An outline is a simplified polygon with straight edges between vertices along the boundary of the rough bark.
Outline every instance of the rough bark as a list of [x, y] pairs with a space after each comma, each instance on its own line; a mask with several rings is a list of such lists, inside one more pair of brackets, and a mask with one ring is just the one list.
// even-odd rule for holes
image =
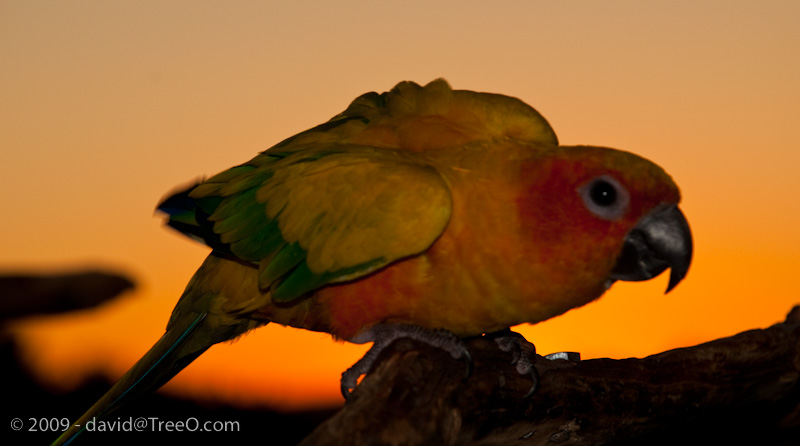
[[530, 378], [517, 374], [508, 354], [499, 350], [491, 339], [481, 338], [467, 340], [474, 359], [474, 372], [467, 378], [464, 363], [439, 350], [414, 341], [400, 339], [382, 353], [375, 366], [341, 410], [305, 438], [301, 445], [457, 445], [714, 444], [800, 444], [800, 307], [795, 307], [783, 323], [687, 348], [675, 349], [641, 359], [596, 359], [577, 362], [549, 360], [537, 355], [534, 361], [542, 379], [534, 395], [524, 398], [531, 385]]

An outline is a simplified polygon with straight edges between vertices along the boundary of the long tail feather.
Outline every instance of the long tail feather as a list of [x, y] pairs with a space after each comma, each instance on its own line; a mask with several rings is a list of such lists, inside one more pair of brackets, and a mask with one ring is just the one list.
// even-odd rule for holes
[[[105, 417], [123, 404], [160, 387], [207, 349], [213, 342], [203, 347], [195, 347], [197, 342], [186, 342], [197, 333], [208, 313], [195, 313], [194, 317], [188, 317], [170, 327], [167, 331], [135, 365], [99, 400], [66, 431], [50, 445], [53, 446], [65, 446], [71, 444], [76, 437], [86, 429], [87, 422]], [[192, 344], [192, 348], [183, 348], [188, 344]]]

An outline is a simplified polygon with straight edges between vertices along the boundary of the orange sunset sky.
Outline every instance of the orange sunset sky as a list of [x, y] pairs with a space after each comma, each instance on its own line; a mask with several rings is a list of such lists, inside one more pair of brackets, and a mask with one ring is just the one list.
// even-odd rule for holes
[[[162, 227], [153, 207], [172, 188], [238, 164], [286, 137], [329, 119], [364, 91], [386, 91], [403, 79], [424, 83], [443, 76], [456, 88], [501, 93], [521, 98], [546, 116], [563, 144], [603, 145], [636, 152], [663, 166], [683, 189], [683, 208], [695, 236], [695, 258], [687, 279], [665, 296], [666, 276], [645, 283], [618, 283], [601, 300], [539, 325], [518, 328], [541, 352], [580, 351], [584, 358], [643, 356], [778, 323], [800, 299], [800, 147], [800, 1], [493, 1], [170, 1], [0, 1], [0, 179], [3, 200], [0, 227], [0, 270], [44, 272], [96, 267], [122, 270], [137, 279], [138, 289], [104, 306], [70, 315], [22, 320], [11, 326], [43, 383], [68, 389], [94, 370], [118, 378], [162, 334], [172, 307], [208, 249]], [[339, 402], [339, 374], [361, 356], [367, 347], [333, 342], [328, 335], [270, 325], [231, 343], [214, 346], [165, 387], [166, 392], [189, 392], [230, 401], [296, 408]]]

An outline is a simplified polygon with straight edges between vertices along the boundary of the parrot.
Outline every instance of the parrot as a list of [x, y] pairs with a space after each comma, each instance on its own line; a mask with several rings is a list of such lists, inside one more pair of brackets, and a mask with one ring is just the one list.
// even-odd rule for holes
[[386, 93], [366, 92], [328, 121], [282, 141], [246, 162], [169, 195], [157, 206], [168, 226], [212, 249], [188, 284], [170, 316], [165, 333], [139, 361], [93, 406], [52, 444], [69, 445], [91, 419], [103, 417], [132, 399], [160, 387], [212, 345], [229, 340], [269, 323], [328, 333], [336, 340], [374, 344], [361, 360], [341, 375], [345, 397], [369, 369], [380, 351], [398, 337], [412, 337], [443, 349], [456, 358], [471, 359], [461, 339], [504, 331], [519, 324], [541, 322], [599, 298], [614, 282], [650, 280], [670, 268], [667, 293], [686, 277], [692, 258], [692, 238], [688, 222], [678, 206], [682, 194], [673, 180], [660, 166], [631, 152], [589, 145], [561, 146], [551, 125], [538, 111], [517, 98], [499, 94], [454, 89], [442, 78], [423, 85], [405, 80]]

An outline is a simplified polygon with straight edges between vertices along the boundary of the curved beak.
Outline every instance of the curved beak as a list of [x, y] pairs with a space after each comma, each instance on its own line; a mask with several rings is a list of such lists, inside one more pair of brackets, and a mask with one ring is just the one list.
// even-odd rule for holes
[[658, 275], [667, 268], [671, 269], [669, 282], [666, 292], [671, 291], [686, 275], [691, 262], [693, 247], [691, 233], [688, 223], [683, 214], [675, 204], [666, 207], [657, 209], [643, 218], [626, 236], [622, 252], [610, 276], [610, 280], [637, 281], [648, 280]]

